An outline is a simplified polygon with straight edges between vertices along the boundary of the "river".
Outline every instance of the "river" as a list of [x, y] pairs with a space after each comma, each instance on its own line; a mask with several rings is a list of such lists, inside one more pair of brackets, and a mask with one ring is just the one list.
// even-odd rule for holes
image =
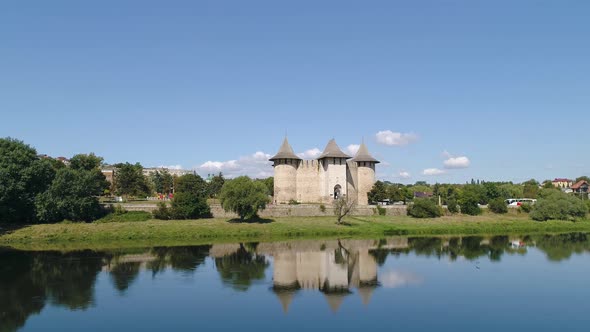
[[374, 329], [409, 331], [497, 331], [501, 330], [552, 331], [587, 331], [590, 321], [590, 235], [581, 233], [556, 235], [424, 238], [395, 237], [371, 240], [319, 240], [266, 243], [240, 243], [185, 247], [161, 247], [68, 252], [46, 251], [40, 252], [0, 249], [0, 331], [65, 331], [149, 330], [172, 331], [221, 330], [261, 331], [294, 331], [336, 329], [350, 331], [368, 331]]

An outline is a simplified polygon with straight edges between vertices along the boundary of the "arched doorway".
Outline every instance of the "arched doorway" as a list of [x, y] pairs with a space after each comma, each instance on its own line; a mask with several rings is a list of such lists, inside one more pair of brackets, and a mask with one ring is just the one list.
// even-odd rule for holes
[[341, 191], [342, 187], [338, 184], [334, 187], [334, 199], [337, 199], [341, 197]]

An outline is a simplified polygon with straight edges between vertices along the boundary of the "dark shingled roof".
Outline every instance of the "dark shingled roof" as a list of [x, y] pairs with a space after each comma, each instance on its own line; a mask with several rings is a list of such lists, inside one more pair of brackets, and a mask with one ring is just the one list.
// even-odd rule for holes
[[285, 137], [284, 141], [277, 154], [273, 157], [268, 160], [272, 161], [280, 159], [290, 159], [301, 160], [301, 158], [296, 155], [293, 150], [289, 143], [287, 138]]
[[360, 146], [355, 157], [351, 161], [358, 162], [369, 162], [379, 163], [381, 162], [371, 156], [366, 146], [363, 141]]
[[331, 139], [328, 143], [324, 151], [317, 159], [320, 160], [326, 158], [343, 158], [347, 159], [352, 158], [341, 151], [341, 150], [336, 143], [334, 139]]

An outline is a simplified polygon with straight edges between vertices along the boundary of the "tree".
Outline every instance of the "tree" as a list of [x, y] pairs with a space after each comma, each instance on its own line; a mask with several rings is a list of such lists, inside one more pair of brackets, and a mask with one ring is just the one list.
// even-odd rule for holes
[[407, 204], [407, 202], [413, 199], [414, 195], [410, 188], [406, 187], [400, 187], [401, 196], [403, 199], [404, 204]]
[[[56, 222], [66, 219], [74, 221], [91, 221], [100, 218], [103, 213], [102, 209], [99, 203], [98, 197], [109, 187], [109, 183], [99, 169], [100, 163], [77, 162], [69, 167], [58, 170], [58, 171], [48, 190], [37, 196], [36, 204], [37, 216], [41, 222]], [[89, 155], [78, 155], [71, 159], [81, 161], [86, 160]], [[92, 155], [92, 159], [98, 158]]]
[[4, 222], [15, 223], [28, 223], [36, 221], [35, 204], [35, 197], [46, 190], [55, 175], [55, 170], [50, 159], [38, 159], [36, 150], [21, 141], [10, 138], [0, 139], [0, 220]]
[[500, 198], [495, 198], [490, 201], [488, 205], [490, 211], [494, 213], [500, 214], [504, 214], [508, 212], [508, 207], [504, 199]]
[[154, 218], [166, 220], [169, 219], [193, 219], [207, 217], [211, 215], [209, 207], [207, 203], [207, 184], [200, 176], [193, 174], [188, 174], [177, 178], [176, 181], [174, 198], [172, 200], [170, 209], [163, 201], [158, 207], [158, 209], [153, 212]]
[[175, 189], [175, 193], [183, 192], [184, 193], [191, 193], [196, 196], [206, 198], [208, 193], [208, 188], [207, 184], [203, 178], [198, 175], [194, 174], [186, 174], [176, 178]]
[[386, 186], [382, 181], [376, 181], [371, 190], [368, 193], [368, 201], [371, 203], [375, 204], [386, 199], [388, 195], [387, 190], [390, 186]]
[[255, 217], [259, 210], [263, 210], [270, 201], [267, 192], [267, 188], [263, 183], [254, 181], [246, 176], [242, 176], [226, 182], [223, 186], [219, 196], [222, 207], [225, 211], [230, 211], [239, 215], [241, 221]]
[[454, 197], [447, 200], [447, 207], [449, 212], [453, 214], [457, 213], [459, 212], [458, 203], [457, 201]]
[[197, 196], [193, 193], [189, 192], [176, 192], [171, 204], [171, 217], [174, 219], [193, 219], [206, 217], [210, 217], [210, 210], [205, 197]]
[[147, 179], [143, 174], [143, 169], [142, 165], [138, 163], [134, 164], [131, 164], [127, 162], [114, 165], [117, 169], [115, 173], [115, 184], [116, 188], [115, 191], [117, 195], [138, 197], [147, 196], [151, 191]]
[[334, 204], [334, 213], [337, 218], [337, 224], [341, 224], [344, 217], [353, 212], [356, 206], [354, 199], [348, 196], [344, 196], [334, 200], [333, 206]]
[[523, 194], [526, 198], [530, 198], [534, 199], [537, 198], [537, 195], [539, 191], [539, 184], [536, 180], [532, 179], [523, 183]]
[[543, 192], [543, 197], [538, 200], [530, 214], [530, 217], [534, 220], [540, 221], [553, 220], [574, 220], [577, 218], [584, 218], [588, 212], [588, 208], [584, 202], [577, 198], [559, 191], [551, 190]]
[[103, 195], [110, 187], [110, 184], [107, 180], [101, 169], [103, 158], [90, 153], [91, 154], [78, 154], [72, 157], [70, 161], [70, 168], [76, 171], [87, 172], [91, 172], [86, 176], [89, 176], [92, 183], [92, 190], [99, 190], [96, 188], [102, 188], [102, 193], [93, 196]]
[[576, 177], [575, 183], [576, 183], [580, 181], [588, 181], [586, 182], [590, 183], [590, 177], [586, 176], [581, 176], [577, 178]]
[[97, 156], [93, 153], [88, 154], [78, 154], [70, 159], [70, 168], [78, 170], [91, 170], [100, 169], [103, 162], [103, 158]]
[[225, 178], [224, 178], [222, 173], [221, 172], [217, 175], [212, 177], [211, 181], [208, 185], [208, 189], [209, 197], [212, 198], [216, 198], [219, 194], [225, 182]]
[[265, 185], [267, 188], [267, 192], [269, 196], [274, 196], [274, 177], [269, 177], [262, 180]]
[[469, 189], [468, 185], [464, 190], [459, 201], [460, 207], [463, 214], [474, 215], [478, 215], [482, 213], [481, 209], [478, 204], [480, 199], [476, 191]]
[[415, 218], [433, 218], [442, 217], [443, 213], [442, 209], [434, 202], [430, 199], [424, 198], [419, 198], [414, 200], [414, 202], [409, 206], [407, 210], [407, 214]]
[[503, 198], [524, 198], [523, 190], [523, 186], [519, 185], [516, 185], [512, 183], [505, 183], [501, 185], [500, 186], [500, 191], [502, 192]]
[[495, 199], [502, 198], [502, 194], [498, 184], [497, 184], [493, 182], [486, 182], [483, 184], [484, 192], [484, 200], [481, 204], [486, 204]]
[[174, 184], [174, 179], [172, 175], [166, 170], [158, 171], [151, 174], [150, 179], [156, 192], [162, 194], [168, 194], [172, 193], [173, 188]]

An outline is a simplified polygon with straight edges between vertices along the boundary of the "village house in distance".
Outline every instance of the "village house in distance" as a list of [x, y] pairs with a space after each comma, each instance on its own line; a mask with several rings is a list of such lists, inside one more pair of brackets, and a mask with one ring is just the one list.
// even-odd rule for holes
[[321, 155], [316, 160], [303, 160], [295, 154], [286, 137], [277, 154], [269, 160], [273, 162], [274, 172], [274, 203], [283, 204], [295, 201], [302, 203], [329, 203], [341, 197], [348, 197], [354, 200], [359, 205], [368, 205], [368, 193], [372, 188], [375, 182], [375, 165], [380, 162], [371, 156], [363, 141], [354, 159], [341, 151], [334, 139], [330, 140]]

